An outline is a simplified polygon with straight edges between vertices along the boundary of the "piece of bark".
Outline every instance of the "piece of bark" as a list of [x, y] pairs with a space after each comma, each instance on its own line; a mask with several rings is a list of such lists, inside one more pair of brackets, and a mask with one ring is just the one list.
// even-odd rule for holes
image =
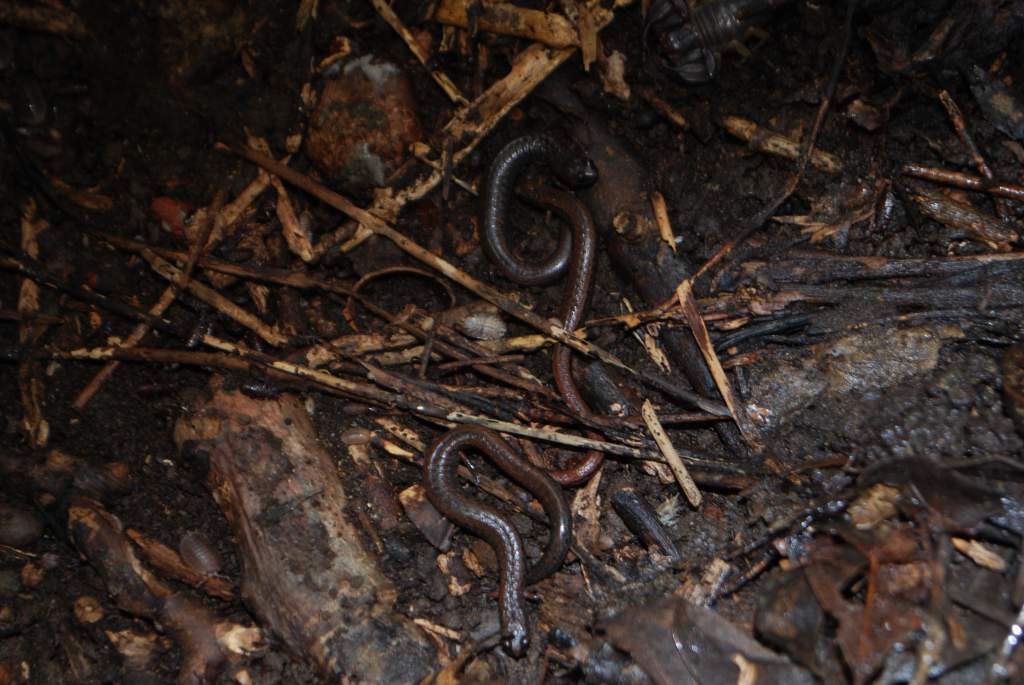
[[363, 545], [359, 528], [345, 513], [346, 495], [332, 459], [318, 441], [304, 405], [291, 393], [272, 400], [262, 400], [222, 389], [220, 379], [213, 380], [210, 398], [177, 423], [174, 436], [179, 447], [206, 452], [210, 460], [209, 478], [213, 493], [235, 532], [242, 569], [241, 590], [246, 605], [297, 655], [312, 662], [326, 678], [346, 676], [365, 682], [413, 683], [425, 676], [433, 666], [436, 654], [414, 623], [394, 611], [396, 592]]

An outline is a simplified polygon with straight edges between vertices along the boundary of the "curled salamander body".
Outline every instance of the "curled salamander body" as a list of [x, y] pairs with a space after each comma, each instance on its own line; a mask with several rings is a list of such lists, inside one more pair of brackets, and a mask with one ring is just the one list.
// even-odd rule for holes
[[[530, 163], [544, 161], [562, 184], [572, 188], [581, 188], [593, 184], [597, 178], [596, 166], [571, 138], [557, 139], [547, 134], [532, 134], [515, 139], [503, 148], [492, 164], [485, 184], [482, 230], [485, 251], [510, 280], [523, 285], [544, 285], [556, 280], [568, 271], [568, 284], [563, 294], [560, 312], [563, 328], [574, 331], [583, 320], [593, 280], [593, 268], [596, 251], [596, 233], [591, 215], [585, 204], [569, 192], [550, 188], [537, 189], [526, 197], [541, 208], [553, 210], [571, 225], [572, 230], [564, 233], [558, 248], [546, 261], [528, 264], [513, 254], [507, 242], [505, 221], [515, 181]], [[593, 415], [575, 384], [571, 372], [571, 349], [561, 344], [555, 350], [552, 360], [554, 379], [561, 395], [572, 411], [589, 417]], [[553, 479], [564, 486], [584, 482], [597, 471], [603, 461], [603, 454], [592, 450], [580, 461], [566, 468], [547, 472]]]
[[[571, 514], [560, 487], [541, 470], [533, 466], [523, 458], [499, 435], [488, 429], [476, 426], [462, 426], [449, 431], [434, 443], [424, 464], [424, 484], [429, 500], [445, 516], [479, 536], [494, 548], [499, 560], [500, 580], [498, 597], [503, 644], [511, 655], [518, 657], [524, 654], [529, 644], [522, 598], [524, 587], [551, 575], [559, 569], [567, 553], [571, 536]], [[527, 561], [521, 538], [506, 516], [489, 506], [467, 496], [458, 485], [456, 473], [460, 456], [470, 449], [482, 454], [511, 479], [531, 492], [541, 503], [551, 527], [547, 546], [541, 558], [527, 571]]]
[[557, 249], [546, 259], [536, 264], [528, 264], [514, 255], [509, 245], [506, 233], [506, 219], [515, 182], [526, 167], [533, 163], [543, 162], [550, 166], [558, 180], [570, 188], [581, 188], [593, 184], [597, 176], [595, 167], [573, 141], [558, 139], [549, 134], [529, 134], [513, 140], [502, 149], [491, 164], [485, 185], [481, 229], [487, 254], [509, 279], [524, 285], [541, 285], [549, 283], [564, 275], [571, 261], [572, 235], [564, 231]]

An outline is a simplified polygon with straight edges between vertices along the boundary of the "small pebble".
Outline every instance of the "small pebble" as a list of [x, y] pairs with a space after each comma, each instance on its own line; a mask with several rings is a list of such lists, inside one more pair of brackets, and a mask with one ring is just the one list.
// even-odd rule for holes
[[103, 607], [95, 597], [84, 595], [76, 599], [74, 605], [74, 613], [77, 620], [82, 624], [90, 624], [95, 623], [104, 617], [104, 612]]

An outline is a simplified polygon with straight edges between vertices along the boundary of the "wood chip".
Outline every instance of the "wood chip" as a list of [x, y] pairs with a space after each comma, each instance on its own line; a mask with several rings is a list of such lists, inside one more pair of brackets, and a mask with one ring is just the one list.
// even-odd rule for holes
[[669, 218], [667, 207], [664, 197], [660, 192], [655, 191], [650, 194], [651, 203], [661, 238], [665, 241], [673, 252], [677, 251], [676, 240]]
[[998, 573], [1004, 573], [1007, 569], [1007, 565], [1005, 560], [995, 552], [981, 543], [975, 540], [970, 540], [958, 537], [952, 537], [952, 545], [960, 552], [969, 558], [977, 565]]

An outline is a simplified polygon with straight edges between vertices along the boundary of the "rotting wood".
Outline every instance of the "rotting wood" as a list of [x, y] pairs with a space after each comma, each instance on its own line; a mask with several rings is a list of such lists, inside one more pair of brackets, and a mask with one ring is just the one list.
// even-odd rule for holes
[[98, 502], [87, 497], [73, 496], [68, 511], [69, 536], [77, 549], [96, 570], [119, 609], [136, 617], [156, 621], [163, 625], [181, 646], [184, 655], [177, 680], [183, 685], [212, 682], [226, 661], [234, 659], [257, 649], [262, 641], [262, 633], [258, 628], [243, 626], [215, 616], [195, 600], [176, 592], [150, 572], [137, 557], [119, 519], [108, 511]]
[[358, 529], [345, 515], [347, 496], [332, 459], [318, 441], [307, 411], [295, 396], [285, 393], [275, 400], [260, 400], [226, 390], [214, 379], [209, 400], [178, 421], [174, 436], [178, 446], [206, 452], [210, 459], [209, 481], [214, 495], [238, 538], [238, 553], [242, 563], [241, 589], [246, 604], [292, 651], [314, 664], [328, 678], [344, 674], [364, 681], [384, 683], [414, 683], [434, 667], [434, 651], [416, 626], [395, 611], [395, 590], [360, 541]]

